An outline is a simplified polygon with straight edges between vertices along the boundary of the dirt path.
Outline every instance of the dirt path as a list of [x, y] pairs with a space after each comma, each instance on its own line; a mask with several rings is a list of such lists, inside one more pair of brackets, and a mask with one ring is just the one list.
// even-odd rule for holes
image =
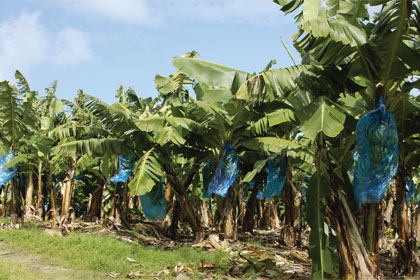
[[55, 265], [44, 260], [43, 260], [41, 256], [33, 253], [26, 252], [21, 249], [12, 248], [7, 243], [0, 242], [0, 269], [4, 272], [5, 268], [11, 279], [27, 279], [27, 275], [30, 275], [30, 279], [97, 279], [102, 279], [107, 276], [98, 276], [98, 274], [91, 271], [70, 269]]

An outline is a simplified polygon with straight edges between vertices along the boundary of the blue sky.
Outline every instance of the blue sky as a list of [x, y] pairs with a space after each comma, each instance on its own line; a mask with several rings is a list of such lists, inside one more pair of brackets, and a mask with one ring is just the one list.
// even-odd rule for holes
[[[284, 15], [276, 4], [269, 0], [0, 0], [0, 80], [8, 80], [14, 82], [14, 70], [19, 69], [28, 80], [31, 88], [43, 94], [45, 88], [49, 86], [54, 80], [58, 80], [57, 94], [59, 98], [73, 99], [78, 89], [83, 89], [86, 93], [96, 96], [109, 103], [115, 102], [114, 94], [121, 83], [126, 87], [134, 87], [138, 95], [143, 98], [157, 95], [153, 80], [156, 74], [168, 75], [174, 72], [171, 59], [191, 50], [197, 51], [201, 58], [250, 72], [259, 72], [272, 58], [277, 60], [276, 68], [289, 66], [293, 63], [281, 43], [281, 37], [293, 49], [290, 38], [297, 30], [292, 17]], [[294, 56], [299, 62], [298, 55], [294, 51]]]

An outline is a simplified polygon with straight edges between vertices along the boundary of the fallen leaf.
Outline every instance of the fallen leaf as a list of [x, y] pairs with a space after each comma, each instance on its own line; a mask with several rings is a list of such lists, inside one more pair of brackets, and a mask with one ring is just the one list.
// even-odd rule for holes
[[127, 257], [127, 260], [130, 262], [137, 264], [139, 264], [139, 262], [129, 257]]
[[134, 278], [146, 276], [142, 271], [135, 271], [137, 272], [132, 272], [127, 275], [128, 278]]
[[113, 278], [121, 277], [123, 275], [120, 273], [115, 273], [110, 272], [107, 276]]

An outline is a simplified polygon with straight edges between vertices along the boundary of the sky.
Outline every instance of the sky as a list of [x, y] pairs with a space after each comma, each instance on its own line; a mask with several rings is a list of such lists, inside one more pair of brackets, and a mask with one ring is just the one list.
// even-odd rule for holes
[[17, 69], [26, 77], [32, 90], [37, 90], [42, 95], [54, 80], [58, 80], [57, 97], [72, 100], [80, 88], [86, 93], [98, 97], [110, 104], [116, 102], [115, 93], [121, 83], [125, 88], [133, 87], [139, 96], [143, 98], [156, 96], [157, 92], [153, 81], [156, 74], [168, 76], [176, 70], [172, 65], [172, 58], [193, 50], [199, 53], [200, 58], [252, 73], [261, 71], [271, 59], [276, 59], [277, 63], [274, 68], [286, 67], [293, 64], [281, 42], [283, 38], [299, 63], [299, 57], [293, 49], [290, 37], [298, 30], [291, 15], [286, 16], [272, 0], [0, 0], [0, 80], [7, 80], [15, 84], [14, 73]]

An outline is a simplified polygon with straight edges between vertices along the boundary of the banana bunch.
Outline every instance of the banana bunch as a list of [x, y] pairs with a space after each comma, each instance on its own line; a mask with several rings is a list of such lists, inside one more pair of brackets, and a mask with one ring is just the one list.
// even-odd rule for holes
[[383, 196], [390, 181], [396, 174], [398, 166], [398, 134], [394, 116], [385, 110], [383, 103], [377, 107], [359, 120], [356, 130], [356, 141], [360, 154], [354, 169], [354, 192], [356, 200], [360, 203], [378, 203]]

